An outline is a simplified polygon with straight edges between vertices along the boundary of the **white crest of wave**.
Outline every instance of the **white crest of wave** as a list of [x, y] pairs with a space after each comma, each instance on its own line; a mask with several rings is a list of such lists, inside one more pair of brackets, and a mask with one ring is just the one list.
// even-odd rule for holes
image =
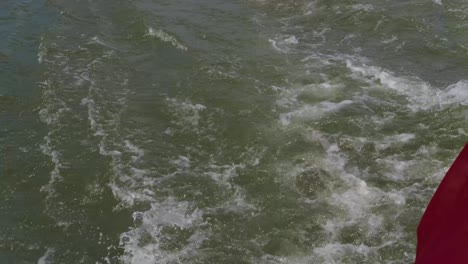
[[380, 86], [391, 89], [400, 94], [406, 97], [409, 102], [407, 106], [411, 111], [416, 112], [421, 110], [425, 111], [433, 109], [442, 109], [454, 104], [460, 104], [464, 105], [468, 104], [468, 81], [462, 80], [443, 89], [438, 89], [415, 77], [401, 77], [397, 76], [392, 72], [383, 68], [375, 66], [369, 66], [364, 64], [358, 65], [350, 60], [346, 60], [346, 65], [351, 71], [354, 78], [365, 81], [366, 82], [373, 86]]
[[344, 100], [337, 103], [334, 102], [324, 101], [314, 105], [306, 105], [297, 110], [287, 113], [280, 115], [280, 123], [283, 125], [290, 125], [292, 122], [313, 120], [321, 117], [325, 115], [330, 113], [335, 112], [354, 103], [350, 100]]
[[178, 49], [183, 50], [181, 51], [186, 51], [188, 50], [187, 46], [186, 46], [181, 43], [173, 36], [160, 29], [157, 30], [151, 27], [148, 27], [147, 30], [147, 34], [145, 35], [155, 37], [164, 42], [170, 43], [172, 45]]
[[44, 255], [39, 258], [37, 262], [37, 264], [51, 264], [53, 263], [52, 258], [53, 253], [54, 255], [55, 250], [51, 248], [48, 248], [44, 254]]

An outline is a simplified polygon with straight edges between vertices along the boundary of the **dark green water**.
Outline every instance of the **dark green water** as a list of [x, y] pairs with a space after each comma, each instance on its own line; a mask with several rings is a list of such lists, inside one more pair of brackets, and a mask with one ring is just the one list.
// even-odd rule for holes
[[424, 209], [449, 165], [467, 140], [468, 96], [468, 5], [465, 1], [303, 0], [299, 1], [257, 0], [230, 1], [212, 0], [186, 1], [179, 0], [87, 1], [51, 0], [23, 1], [4, 0], [0, 5], [0, 263], [142, 263], [411, 263], [415, 257], [416, 227]]

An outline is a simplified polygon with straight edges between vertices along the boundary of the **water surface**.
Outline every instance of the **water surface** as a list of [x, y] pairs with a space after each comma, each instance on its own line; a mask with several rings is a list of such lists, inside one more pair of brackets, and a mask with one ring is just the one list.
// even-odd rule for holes
[[0, 6], [0, 222], [0, 263], [347, 263], [411, 263], [415, 255], [415, 231], [420, 218], [439, 181], [466, 140], [468, 130], [466, 126], [468, 90], [466, 31], [468, 6], [464, 1], [352, 1], [202, 0], [68, 1], [62, 0], [4, 1]]

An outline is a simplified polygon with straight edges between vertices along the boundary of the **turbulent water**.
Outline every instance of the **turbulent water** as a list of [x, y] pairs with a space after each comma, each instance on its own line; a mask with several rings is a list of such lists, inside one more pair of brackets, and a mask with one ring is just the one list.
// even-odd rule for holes
[[120, 264], [229, 263], [411, 263], [415, 256], [417, 224], [439, 181], [468, 137], [468, 5], [467, 1], [423, 0], [406, 1], [370, 0], [197, 0], [95, 0], [1, 0], [0, 15], [0, 263], [116, 263]]

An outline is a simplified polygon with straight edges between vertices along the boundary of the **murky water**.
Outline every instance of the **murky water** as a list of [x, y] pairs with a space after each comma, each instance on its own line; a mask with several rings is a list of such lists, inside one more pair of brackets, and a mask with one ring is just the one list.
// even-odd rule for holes
[[9, 263], [301, 263], [411, 263], [415, 257], [416, 225], [441, 178], [467, 138], [468, 94], [468, 4], [463, 1], [365, 1], [197, 0], [73, 1], [57, 0], [21, 1], [5, 0], [0, 5], [0, 263]]

